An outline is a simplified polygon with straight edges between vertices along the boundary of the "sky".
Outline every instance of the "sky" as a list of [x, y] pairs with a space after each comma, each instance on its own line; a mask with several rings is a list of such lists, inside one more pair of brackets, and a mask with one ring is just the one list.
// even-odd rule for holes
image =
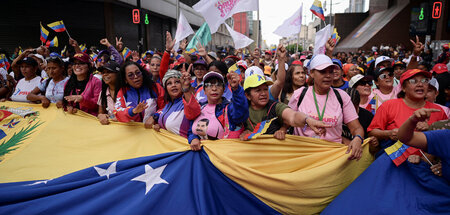
[[[304, 20], [301, 23], [306, 24], [312, 21], [312, 13], [310, 10], [311, 5], [313, 4], [314, 0], [302, 0], [304, 1], [296, 0], [260, 0], [259, 3], [260, 11], [260, 15], [262, 34], [262, 39], [266, 41], [267, 45], [278, 44], [280, 36], [273, 34], [273, 32], [278, 26], [282, 24], [284, 20], [288, 18], [297, 11], [303, 2], [303, 16]], [[332, 1], [332, 13], [343, 13], [349, 5], [349, 0], [321, 0], [323, 7], [327, 9], [324, 10], [325, 16], [329, 14], [330, 2]], [[366, 0], [366, 5], [368, 5], [369, 0]], [[254, 13], [254, 17], [256, 20], [256, 13]], [[324, 6], [326, 1], [326, 7]]]

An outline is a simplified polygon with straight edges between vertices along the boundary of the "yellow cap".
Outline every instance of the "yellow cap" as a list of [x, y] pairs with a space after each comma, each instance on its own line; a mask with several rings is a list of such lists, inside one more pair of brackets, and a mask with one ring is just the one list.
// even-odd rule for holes
[[244, 90], [249, 89], [247, 88], [252, 88], [257, 87], [263, 84], [272, 85], [273, 83], [274, 82], [265, 79], [265, 77], [257, 74], [253, 74], [245, 79], [244, 84]]

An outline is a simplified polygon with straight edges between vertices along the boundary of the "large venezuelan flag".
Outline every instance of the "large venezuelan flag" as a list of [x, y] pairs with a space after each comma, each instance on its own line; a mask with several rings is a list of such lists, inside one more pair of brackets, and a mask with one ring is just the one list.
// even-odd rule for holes
[[360, 161], [348, 161], [347, 147], [339, 144], [306, 137], [288, 136], [283, 142], [264, 135], [254, 140], [243, 142], [233, 139], [203, 142], [203, 150], [199, 152], [190, 151], [186, 139], [163, 130], [159, 133], [144, 128], [141, 123], [112, 123], [107, 126], [101, 125], [95, 117], [82, 113], [70, 115], [52, 105], [47, 110], [38, 105], [7, 102], [2, 104], [0, 114], [1, 130], [4, 134], [0, 141], [0, 214], [153, 214], [312, 214], [321, 212], [328, 204], [370, 165], [372, 160], [365, 142], [363, 157]]

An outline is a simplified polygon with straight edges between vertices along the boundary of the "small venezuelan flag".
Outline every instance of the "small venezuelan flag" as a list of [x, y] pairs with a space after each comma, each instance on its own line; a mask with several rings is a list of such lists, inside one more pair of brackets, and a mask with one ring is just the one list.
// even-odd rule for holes
[[23, 52], [23, 50], [21, 46], [18, 47], [19, 50], [18, 55], [21, 55]]
[[65, 25], [64, 24], [62, 20], [60, 21], [58, 21], [48, 24], [48, 28], [49, 27], [55, 31], [56, 32], [62, 32], [66, 31]]
[[229, 74], [231, 72], [236, 72], [237, 74], [241, 74], [241, 72], [236, 62], [235, 64], [231, 66], [228, 70]]
[[47, 41], [48, 35], [49, 35], [49, 31], [45, 29], [42, 25], [42, 23], [40, 23], [40, 40], [44, 43], [48, 42]]
[[58, 37], [57, 39], [56, 35], [52, 41], [47, 41], [45, 45], [47, 48], [50, 47], [58, 47]]
[[269, 120], [266, 120], [261, 122], [256, 125], [254, 130], [253, 132], [248, 134], [245, 136], [245, 140], [255, 139], [259, 136], [265, 133], [270, 126], [272, 122], [278, 118], [279, 117], [276, 117]]
[[9, 71], [8, 70], [10, 66], [10, 63], [9, 63], [7, 58], [5, 54], [0, 54], [0, 69], [2, 66], [5, 70]]
[[197, 51], [195, 50], [197, 49], [193, 48], [185, 51], [187, 52], [185, 53], [191, 54]]
[[325, 21], [324, 13], [323, 11], [322, 4], [319, 0], [315, 0], [313, 4], [310, 9], [311, 11], [311, 12], [324, 21]]
[[337, 45], [337, 44], [339, 41], [341, 37], [339, 36], [336, 28], [334, 28], [333, 35], [332, 33], [331, 37], [334, 41], [336, 45]]
[[82, 52], [86, 52], [87, 50], [86, 44], [81, 44], [83, 45], [79, 45], [80, 48]]
[[396, 143], [389, 147], [385, 149], [385, 151], [387, 154], [392, 160], [396, 166], [398, 166], [404, 162], [409, 156], [415, 154], [419, 154], [419, 149], [405, 145], [399, 141], [396, 142]]
[[65, 56], [65, 53], [67, 49], [67, 46], [64, 46], [63, 50], [61, 52], [61, 56]]
[[122, 55], [124, 59], [126, 59], [131, 56], [131, 50], [129, 48], [125, 47], [122, 52]]
[[97, 61], [98, 55], [94, 53], [93, 52], [90, 56], [93, 60], [95, 63]]

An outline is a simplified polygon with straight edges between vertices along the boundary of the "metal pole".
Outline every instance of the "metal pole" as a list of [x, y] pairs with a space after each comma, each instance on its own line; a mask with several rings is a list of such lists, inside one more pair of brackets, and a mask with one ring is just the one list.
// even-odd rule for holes
[[328, 24], [332, 25], [332, 0], [330, 0], [330, 23]]
[[176, 26], [178, 26], [179, 21], [180, 9], [179, 0], [176, 0]]
[[[137, 44], [138, 51], [140, 56], [142, 52], [142, 44], [140, 43], [144, 42], [142, 40], [142, 27], [140, 22], [138, 25], [138, 46]], [[137, 0], [137, 7], [139, 11], [139, 14], [142, 14], [140, 13], [141, 11], [141, 1], [139, 0]]]
[[257, 36], [256, 40], [257, 38], [257, 42], [256, 45], [257, 43], [257, 48], [260, 48], [260, 37], [259, 39], [260, 35], [260, 25], [259, 12], [260, 14], [259, 10], [259, 6], [258, 4], [257, 19]]

